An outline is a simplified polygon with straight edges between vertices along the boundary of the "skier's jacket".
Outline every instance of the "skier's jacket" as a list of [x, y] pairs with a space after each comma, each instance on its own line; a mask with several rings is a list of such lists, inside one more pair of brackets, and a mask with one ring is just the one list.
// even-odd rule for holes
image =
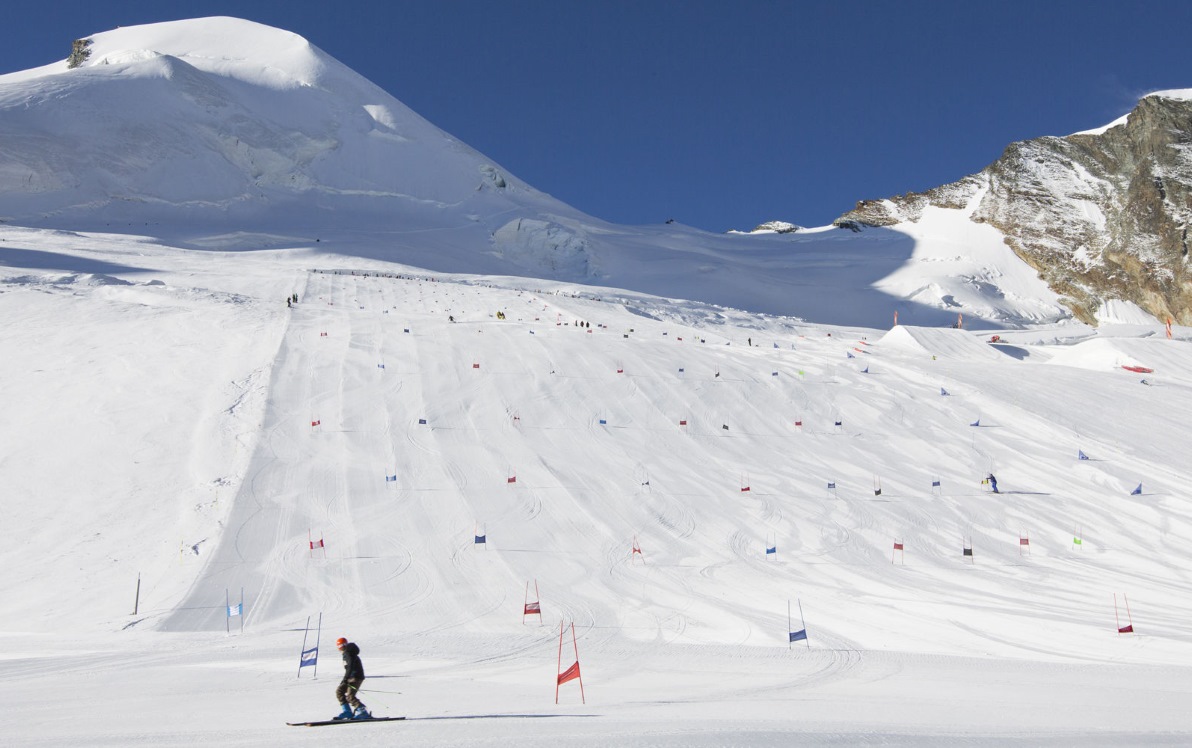
[[342, 657], [344, 663], [345, 671], [343, 681], [362, 681], [365, 677], [363, 666], [359, 655], [360, 651], [358, 646], [354, 643], [350, 642], [344, 646]]

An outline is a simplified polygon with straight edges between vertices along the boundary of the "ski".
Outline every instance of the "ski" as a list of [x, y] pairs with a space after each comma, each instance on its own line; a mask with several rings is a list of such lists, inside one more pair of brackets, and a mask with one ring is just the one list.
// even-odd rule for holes
[[285, 723], [289, 726], [323, 726], [347, 724], [360, 724], [389, 721], [398, 721], [405, 720], [405, 717], [374, 717], [366, 719], [354, 719], [332, 720], [313, 721], [293, 723]]

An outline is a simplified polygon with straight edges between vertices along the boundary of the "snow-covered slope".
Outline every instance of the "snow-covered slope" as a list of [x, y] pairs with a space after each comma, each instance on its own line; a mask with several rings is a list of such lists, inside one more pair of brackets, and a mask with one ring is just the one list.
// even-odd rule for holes
[[[377, 713], [410, 715], [399, 736], [379, 726], [353, 728], [361, 745], [608, 745], [643, 740], [662, 746], [975, 743], [1168, 744], [1192, 737], [1186, 702], [1192, 691], [1192, 522], [1178, 446], [1192, 443], [1192, 427], [1177, 415], [1192, 406], [1192, 330], [1130, 327], [1117, 336], [1080, 326], [1003, 332], [996, 346], [985, 331], [835, 328], [625, 292], [607, 296], [541, 280], [429, 274], [389, 263], [295, 249], [213, 254], [119, 236], [0, 228], [0, 376], [8, 393], [0, 439], [6, 533], [0, 549], [0, 700], [22, 719], [0, 723], [4, 745], [282, 745], [321, 740], [281, 723], [334, 714], [335, 636], [360, 642], [369, 676], [364, 699]], [[306, 623], [323, 622], [319, 678], [295, 677]], [[556, 677], [579, 654], [587, 704], [573, 680], [553, 702]], [[559, 654], [559, 624], [574, 622], [578, 643]], [[1118, 365], [1129, 360], [1155, 368], [1145, 385]], [[526, 597], [541, 600], [542, 617], [522, 618]], [[790, 646], [789, 633], [805, 626], [809, 640]], [[244, 617], [226, 616], [244, 590]], [[992, 470], [1002, 493], [981, 482]]]
[[970, 227], [944, 224], [925, 235], [899, 230], [863, 234], [827, 229], [745, 236], [714, 235], [675, 224], [638, 227], [615, 226], [586, 215], [522, 183], [505, 169], [430, 124], [372, 83], [292, 33], [233, 18], [209, 18], [124, 28], [93, 35], [87, 59], [72, 70], [65, 61], [0, 77], [0, 217], [11, 225], [149, 235], [175, 246], [220, 250], [301, 247], [394, 261], [428, 270], [526, 276], [694, 299], [724, 306], [840, 324], [884, 325], [897, 310], [905, 323], [942, 325], [962, 310], [974, 325], [1007, 326], [1060, 321], [1070, 316], [1057, 297], [1003, 246], [995, 231], [976, 237]]
[[216, 221], [223, 225], [284, 225], [297, 232], [336, 219], [345, 227], [367, 215], [374, 226], [408, 225], [417, 218], [456, 217], [454, 212], [427, 210], [475, 203], [474, 209], [490, 213], [510, 206], [500, 196], [503, 191], [519, 191], [519, 204], [567, 212], [566, 207], [526, 187], [468, 147], [449, 137], [386, 93], [295, 34], [239, 19], [210, 18], [125, 28], [93, 35], [89, 58], [80, 67], [68, 69], [66, 62], [0, 77], [4, 165], [0, 187], [8, 220], [152, 225], [166, 220]]

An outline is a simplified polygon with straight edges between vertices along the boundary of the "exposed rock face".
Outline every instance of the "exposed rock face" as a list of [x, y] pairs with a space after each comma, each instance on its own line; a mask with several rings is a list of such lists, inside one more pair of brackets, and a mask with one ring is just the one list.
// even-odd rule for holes
[[758, 225], [749, 233], [776, 233], [781, 234], [799, 232], [803, 227], [785, 221], [777, 220], [772, 220]]
[[68, 69], [73, 69], [78, 67], [88, 60], [91, 54], [91, 50], [92, 40], [83, 38], [72, 41], [72, 50], [68, 60]]
[[1007, 244], [1065, 298], [1078, 318], [1095, 325], [1094, 313], [1107, 298], [1132, 301], [1160, 319], [1172, 318], [1181, 324], [1192, 324], [1192, 263], [1189, 257], [1188, 227], [1192, 217], [1192, 91], [1147, 96], [1123, 121], [1100, 131], [1060, 137], [1045, 137], [1011, 144], [999, 159], [978, 174], [922, 193], [913, 193], [878, 201], [865, 201], [833, 223], [846, 229], [918, 221], [925, 205], [970, 210], [973, 221], [989, 223], [1005, 234]]
[[971, 200], [988, 182], [982, 175], [964, 177], [960, 181], [919, 193], [910, 193], [883, 200], [863, 200], [858, 202], [856, 208], [834, 221], [834, 226], [856, 230], [867, 226], [889, 226], [905, 222], [917, 222], [921, 217], [925, 207], [930, 206], [958, 209], [965, 209]]

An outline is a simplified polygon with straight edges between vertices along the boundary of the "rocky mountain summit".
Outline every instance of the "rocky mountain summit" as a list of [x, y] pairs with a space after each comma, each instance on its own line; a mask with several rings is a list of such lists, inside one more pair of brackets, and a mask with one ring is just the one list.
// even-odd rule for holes
[[1192, 90], [1158, 92], [1143, 98], [1131, 113], [1103, 128], [1061, 137], [1048, 136], [1011, 144], [999, 159], [975, 175], [927, 191], [878, 200], [865, 200], [833, 223], [839, 227], [857, 229], [919, 221], [927, 206], [967, 211], [972, 221], [997, 227], [1016, 254], [1034, 268], [1080, 319], [1095, 324], [1099, 307], [1110, 298], [1130, 301], [1162, 320], [1170, 318], [1181, 324], [1192, 324], [1192, 268], [1190, 264], [1188, 228], [1192, 215]]
[[750, 233], [775, 233], [779, 234], [792, 233], [802, 230], [801, 226], [784, 221], [778, 220], [771, 220], [758, 225]]

